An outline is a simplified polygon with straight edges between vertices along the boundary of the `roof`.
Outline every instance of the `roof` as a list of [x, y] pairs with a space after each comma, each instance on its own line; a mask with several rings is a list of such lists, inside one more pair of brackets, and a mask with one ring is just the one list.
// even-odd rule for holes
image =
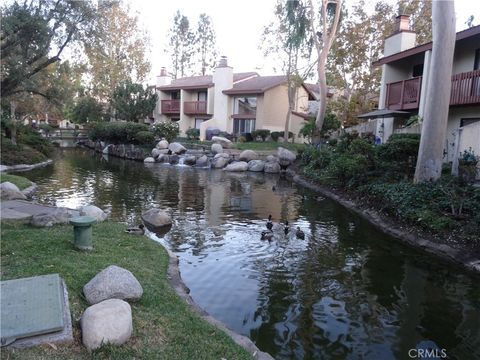
[[292, 111], [292, 114], [302, 118], [305, 120], [308, 120], [312, 118], [312, 116], [306, 113], [304, 113], [296, 111]]
[[405, 117], [410, 116], [410, 113], [405, 111], [392, 110], [386, 109], [376, 109], [376, 110], [363, 114], [356, 116], [359, 118], [375, 118], [391, 116], [400, 117]]
[[287, 81], [287, 77], [284, 75], [277, 76], [259, 76], [237, 83], [230, 89], [222, 91], [225, 94], [231, 95], [238, 94], [261, 94], [270, 89], [283, 83]]
[[[194, 76], [181, 78], [173, 80], [171, 84], [158, 87], [156, 89], [163, 90], [170, 90], [191, 89], [208, 88], [214, 86], [213, 79], [212, 75], [207, 75], [203, 76]], [[254, 76], [258, 76], [258, 73], [254, 72], [245, 72], [241, 73], [233, 73], [233, 82], [235, 83], [249, 78]]]
[[[403, 51], [398, 53], [393, 54], [382, 58], [372, 63], [375, 66], [379, 66], [401, 59], [417, 54], [427, 51], [432, 49], [432, 41]], [[480, 34], [480, 25], [461, 31], [456, 34], [456, 41], [457, 41], [474, 36]]]

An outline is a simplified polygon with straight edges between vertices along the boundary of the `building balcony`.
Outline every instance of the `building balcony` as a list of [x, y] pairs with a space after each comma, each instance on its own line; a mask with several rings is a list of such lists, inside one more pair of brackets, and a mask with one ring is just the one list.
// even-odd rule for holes
[[207, 101], [185, 101], [184, 104], [184, 111], [183, 109], [184, 114], [189, 115], [207, 115]]
[[161, 100], [161, 110], [162, 114], [179, 114], [180, 112], [180, 100]]
[[[405, 110], [418, 109], [420, 101], [421, 86], [422, 82], [422, 76], [410, 79], [387, 84], [386, 101], [386, 108], [393, 110]], [[473, 71], [456, 74], [452, 76], [452, 85], [451, 90], [450, 105], [459, 105], [480, 104], [480, 70]]]

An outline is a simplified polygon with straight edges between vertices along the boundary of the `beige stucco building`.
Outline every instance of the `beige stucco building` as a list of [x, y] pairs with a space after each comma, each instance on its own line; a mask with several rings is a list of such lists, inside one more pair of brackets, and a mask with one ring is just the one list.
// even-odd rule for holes
[[[170, 79], [164, 68], [157, 78], [157, 93], [159, 98], [154, 114], [155, 121], [178, 121], [182, 135], [190, 128], [196, 128], [200, 130], [200, 139], [206, 139], [207, 129], [218, 129], [237, 136], [260, 129], [267, 129], [271, 131], [284, 131], [288, 107], [287, 82], [286, 76], [261, 76], [254, 72], [234, 73], [233, 68], [227, 65], [227, 59], [223, 57], [213, 75], [188, 77], [174, 80]], [[295, 100], [295, 108], [290, 120], [289, 131], [294, 132], [296, 142], [303, 142], [303, 138], [298, 134], [305, 121], [310, 101], [313, 95], [305, 86], [300, 86], [296, 89]]]
[[[382, 67], [382, 75], [379, 104], [379, 110], [359, 116], [370, 120], [370, 126], [360, 125], [366, 128], [373, 129], [379, 141], [386, 142], [392, 133], [421, 133], [421, 123], [412, 127], [405, 127], [406, 119], [413, 115], [424, 116], [425, 105], [428, 101], [428, 92], [436, 90], [430, 88], [430, 68], [432, 53], [432, 42], [416, 46], [416, 36], [414, 31], [410, 30], [408, 16], [402, 15], [397, 18], [395, 30], [393, 34], [385, 40], [384, 56], [373, 64]], [[452, 73], [452, 83], [447, 133], [445, 141], [444, 156], [444, 161], [453, 161], [462, 151], [470, 149], [474, 150], [476, 155], [480, 155], [480, 25], [456, 33], [456, 39]]]

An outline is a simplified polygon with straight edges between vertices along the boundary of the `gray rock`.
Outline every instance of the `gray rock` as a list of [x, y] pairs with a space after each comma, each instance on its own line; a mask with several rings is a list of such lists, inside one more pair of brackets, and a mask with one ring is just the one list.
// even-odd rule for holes
[[267, 173], [279, 173], [280, 171], [280, 164], [277, 162], [266, 162], [264, 168], [264, 172]]
[[260, 172], [264, 171], [265, 163], [264, 161], [260, 160], [252, 160], [248, 162], [248, 171], [256, 172]]
[[233, 146], [232, 142], [228, 139], [224, 137], [217, 136], [213, 136], [212, 138], [212, 142], [220, 144], [223, 148], [227, 148], [228, 149], [233, 147]]
[[248, 163], [243, 161], [237, 161], [239, 162], [234, 162], [230, 164], [223, 169], [225, 171], [238, 172], [247, 171], [248, 169]]
[[81, 217], [82, 216], [90, 216], [96, 219], [98, 223], [99, 222], [102, 222], [107, 219], [108, 215], [101, 209], [93, 205], [86, 205], [88, 206], [83, 206], [79, 209]]
[[148, 157], [144, 159], [144, 163], [154, 163], [155, 161], [156, 160], [152, 157]]
[[214, 155], [216, 154], [223, 153], [223, 149], [222, 145], [218, 144], [219, 143], [214, 143], [214, 145], [213, 143], [211, 147], [211, 151]]
[[277, 155], [279, 159], [280, 162], [289, 163], [289, 164], [293, 163], [296, 159], [296, 154], [282, 147], [279, 147], [277, 150]]
[[67, 224], [72, 217], [80, 216], [80, 212], [78, 211], [65, 208], [52, 208], [50, 211], [33, 215], [33, 216], [30, 222], [31, 226], [42, 227], [48, 227], [52, 226], [56, 224]]
[[162, 149], [168, 149], [169, 147], [169, 142], [166, 140], [162, 140], [157, 143], [156, 148], [161, 150]]
[[133, 328], [131, 309], [130, 305], [125, 301], [117, 299], [109, 299], [89, 307], [85, 311], [82, 316], [80, 323], [82, 330], [82, 342], [90, 351], [98, 348], [103, 344], [108, 343], [120, 345], [126, 342], [131, 336]]
[[269, 155], [266, 157], [266, 161], [269, 162], [277, 162], [279, 161], [277, 157], [273, 155]]
[[157, 162], [164, 163], [169, 163], [170, 159], [169, 155], [164, 154], [160, 154], [158, 158], [156, 160]]
[[185, 156], [184, 160], [184, 164], [187, 165], [191, 166], [195, 165], [196, 161], [196, 157], [193, 155], [189, 155]]
[[161, 153], [159, 149], [155, 148], [153, 150], [152, 148], [151, 154], [154, 159], [157, 159], [158, 157]]
[[168, 149], [174, 154], [180, 155], [181, 154], [185, 153], [187, 150], [184, 146], [179, 143], [175, 142], [170, 144], [169, 143]]
[[196, 166], [199, 167], [204, 167], [208, 166], [208, 157], [205, 155], [204, 155], [200, 157], [196, 160]]
[[245, 150], [240, 154], [239, 159], [240, 161], [244, 161], [249, 162], [249, 161], [258, 159], [258, 155], [255, 151], [251, 150]]
[[174, 154], [172, 155], [169, 156], [170, 161], [169, 159], [170, 164], [174, 165], [179, 163], [179, 161], [180, 157], [178, 155]]
[[230, 157], [228, 154], [224, 153], [220, 154], [218, 154], [214, 156], [212, 163], [212, 167], [216, 169], [220, 169], [225, 167], [229, 162], [230, 161]]
[[146, 224], [151, 226], [154, 227], [159, 227], [168, 226], [172, 224], [172, 220], [169, 214], [166, 212], [162, 210], [155, 208], [153, 208], [148, 210], [141, 215], [142, 219]]
[[10, 182], [4, 182], [0, 184], [0, 198], [3, 200], [26, 199], [27, 198], [19, 189], [16, 185]]
[[143, 293], [143, 288], [133, 274], [129, 271], [115, 265], [111, 265], [100, 272], [83, 287], [83, 292], [88, 303], [91, 305], [101, 302], [108, 299], [113, 299], [130, 300], [134, 301], [140, 299]]

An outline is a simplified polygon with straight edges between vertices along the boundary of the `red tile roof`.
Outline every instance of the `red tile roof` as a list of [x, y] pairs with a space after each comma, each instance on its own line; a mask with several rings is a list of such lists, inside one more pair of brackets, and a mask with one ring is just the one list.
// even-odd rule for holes
[[284, 74], [279, 76], [260, 76], [237, 83], [230, 89], [222, 91], [225, 94], [231, 95], [238, 94], [261, 94], [269, 89], [279, 85], [286, 82], [287, 78]]
[[[163, 90], [169, 90], [192, 89], [199, 89], [212, 87], [214, 86], [213, 82], [212, 75], [208, 75], [204, 76], [196, 76], [186, 77], [178, 79], [173, 80], [171, 84], [158, 87], [156, 89]], [[258, 76], [258, 73], [254, 72], [245, 72], [241, 73], [233, 73], [233, 82], [235, 83], [254, 76]]]

